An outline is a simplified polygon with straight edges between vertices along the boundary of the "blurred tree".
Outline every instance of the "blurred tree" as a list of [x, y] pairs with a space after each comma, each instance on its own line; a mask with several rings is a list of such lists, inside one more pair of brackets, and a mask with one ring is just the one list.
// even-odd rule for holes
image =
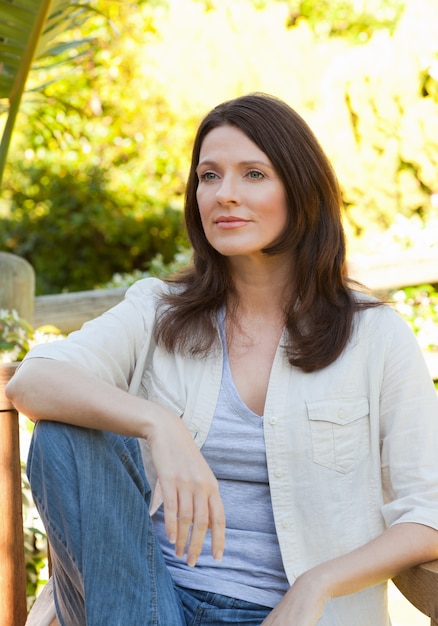
[[13, 220], [0, 220], [0, 236], [7, 250], [11, 250], [31, 261], [36, 273], [36, 293], [59, 293], [67, 287], [69, 291], [92, 289], [108, 280], [117, 272], [131, 272], [135, 269], [145, 269], [158, 253], [166, 264], [172, 261], [178, 249], [187, 244], [182, 227], [181, 212], [169, 206], [158, 205], [151, 199], [137, 194], [135, 190], [112, 190], [108, 188], [107, 174], [98, 168], [81, 170], [71, 166], [49, 176], [47, 168], [30, 167], [26, 172], [26, 183], [23, 187], [24, 192], [16, 191], [13, 196]]
[[0, 112], [7, 115], [0, 145], [0, 187], [13, 130], [29, 74], [35, 61], [53, 62], [54, 57], [58, 64], [67, 51], [75, 48], [75, 57], [83, 47], [90, 44], [90, 40], [71, 41], [67, 43], [59, 41], [59, 35], [82, 24], [91, 9], [90, 5], [72, 0], [29, 0], [24, 4], [15, 0], [0, 0]]
[[435, 216], [438, 187], [438, 99], [437, 95], [438, 61], [438, 5], [428, 0], [420, 0], [414, 4], [408, 4], [393, 34], [382, 32], [374, 35], [366, 45], [351, 49], [344, 59], [333, 64], [325, 79], [322, 97], [331, 103], [320, 108], [318, 125], [341, 178], [347, 217], [353, 233], [358, 236], [369, 233], [370, 238], [375, 237], [376, 231], [387, 229], [394, 223], [396, 216], [419, 217], [425, 222]]
[[345, 37], [355, 42], [364, 43], [378, 30], [383, 29], [393, 32], [406, 4], [405, 0], [287, 0], [290, 11], [288, 25], [295, 26], [298, 20], [305, 18], [311, 26], [313, 31], [320, 37]]
[[[167, 170], [175, 161], [167, 158], [166, 147], [172, 145], [165, 120], [144, 119], [143, 106], [136, 84], [133, 42], [146, 36], [145, 22], [138, 22], [139, 3], [132, 5], [115, 2], [96, 1], [94, 17], [70, 36], [96, 42], [93, 55], [79, 56], [74, 49], [67, 61], [61, 56], [56, 60], [66, 62], [62, 80], [54, 80], [54, 74], [59, 68], [49, 64], [40, 67], [31, 79], [43, 87], [24, 103], [14, 155], [9, 165], [3, 191], [3, 218], [0, 222], [0, 237], [3, 249], [17, 253], [30, 261], [37, 273], [37, 293], [45, 293], [92, 288], [110, 279], [115, 272], [144, 269], [159, 251], [168, 263], [185, 241], [181, 212], [164, 200], [158, 204], [151, 176], [137, 165], [140, 146], [153, 146], [164, 155], [152, 160], [156, 179], [162, 182], [170, 175]], [[121, 100], [117, 87], [121, 81], [125, 86], [126, 100]], [[156, 148], [157, 131], [160, 127], [162, 140]], [[154, 104], [159, 104], [159, 96], [153, 95]]]

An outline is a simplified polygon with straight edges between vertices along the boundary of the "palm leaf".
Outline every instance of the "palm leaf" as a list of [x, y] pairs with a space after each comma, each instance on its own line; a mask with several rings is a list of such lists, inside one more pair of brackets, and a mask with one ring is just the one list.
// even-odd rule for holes
[[[88, 3], [77, 0], [0, 0], [0, 113], [6, 110], [8, 114], [0, 145], [0, 184], [2, 178], [13, 129], [19, 109], [29, 73], [33, 65], [34, 61], [57, 56], [62, 49], [67, 49], [73, 43], [63, 44], [58, 41], [58, 37], [62, 34], [83, 22], [92, 8]], [[76, 43], [86, 43], [86, 39]]]

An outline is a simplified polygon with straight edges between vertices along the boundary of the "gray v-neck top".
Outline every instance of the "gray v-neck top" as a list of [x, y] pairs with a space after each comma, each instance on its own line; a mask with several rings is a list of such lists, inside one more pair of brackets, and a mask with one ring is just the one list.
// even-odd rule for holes
[[263, 428], [263, 418], [254, 413], [243, 403], [233, 382], [226, 347], [224, 316], [222, 312], [219, 316], [219, 325], [223, 344], [224, 356], [221, 388], [211, 428], [201, 451], [218, 480], [226, 515], [226, 535], [225, 552], [222, 562], [218, 563], [212, 559], [210, 536], [208, 532], [202, 553], [195, 568], [189, 568], [185, 561], [176, 558], [172, 547], [166, 539], [162, 507], [154, 516], [155, 527], [168, 567], [175, 582], [181, 586], [214, 592], [271, 607], [275, 606], [289, 587], [283, 567], [273, 517], [267, 469]]

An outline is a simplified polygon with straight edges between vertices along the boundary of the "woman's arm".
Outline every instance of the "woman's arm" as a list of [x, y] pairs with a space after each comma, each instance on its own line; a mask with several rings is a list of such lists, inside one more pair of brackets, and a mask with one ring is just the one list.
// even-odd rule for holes
[[34, 421], [47, 420], [63, 422], [85, 427], [105, 430], [128, 436], [147, 438], [151, 427], [165, 410], [152, 403], [130, 394], [91, 374], [85, 369], [70, 363], [48, 358], [33, 358], [23, 362], [18, 369], [6, 388], [6, 394], [18, 410]]
[[6, 394], [18, 410], [34, 421], [43, 420], [58, 421], [145, 439], [150, 446], [152, 458], [162, 490], [167, 535], [175, 547], [176, 554], [180, 557], [184, 555], [191, 527], [190, 543], [187, 553], [188, 564], [194, 565], [201, 551], [207, 528], [211, 528], [213, 557], [220, 559], [224, 548], [225, 517], [216, 479], [192, 439], [181, 419], [175, 414], [157, 404], [130, 394], [92, 375], [78, 366], [52, 359], [34, 358], [23, 362], [7, 386]]
[[349, 553], [321, 564], [304, 573], [298, 578], [284, 597], [263, 623], [263, 626], [315, 626], [322, 614], [326, 603], [329, 599], [357, 592], [392, 578], [402, 571], [420, 563], [438, 559], [438, 531], [430, 527], [414, 523], [399, 523], [389, 528], [381, 535], [364, 546]]

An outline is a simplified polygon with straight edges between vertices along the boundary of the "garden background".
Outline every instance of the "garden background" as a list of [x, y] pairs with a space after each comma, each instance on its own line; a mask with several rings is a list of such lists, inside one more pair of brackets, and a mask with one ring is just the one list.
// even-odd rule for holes
[[[125, 284], [147, 272], [161, 274], [189, 258], [181, 211], [193, 135], [202, 115], [220, 101], [252, 91], [264, 91], [283, 98], [309, 122], [333, 162], [341, 184], [350, 258], [359, 260], [374, 254], [383, 259], [407, 250], [420, 253], [438, 248], [438, 2], [434, 0], [161, 0], [142, 1], [90, 0], [87, 21], [61, 35], [60, 40], [71, 43], [57, 56], [41, 62], [32, 70], [15, 128], [2, 185], [0, 204], [0, 249], [27, 258], [35, 269], [37, 295]], [[429, 350], [438, 348], [438, 297], [435, 285], [425, 285], [390, 294]], [[40, 566], [34, 557], [36, 577]]]
[[32, 71], [15, 130], [4, 179], [0, 204], [0, 249], [26, 257], [36, 270], [38, 294], [94, 288], [111, 280], [114, 274], [147, 269], [149, 261], [159, 252], [167, 263], [186, 242], [180, 216], [191, 141], [199, 118], [219, 101], [258, 89], [282, 97], [308, 120], [334, 164], [343, 192], [345, 222], [351, 255], [360, 253], [390, 255], [396, 249], [436, 247], [438, 236], [438, 7], [436, 0], [297, 0], [264, 2], [259, 0], [181, 0], [139, 2], [99, 0], [90, 3], [97, 9], [79, 29], [73, 29], [62, 39], [87, 40], [56, 59]]

